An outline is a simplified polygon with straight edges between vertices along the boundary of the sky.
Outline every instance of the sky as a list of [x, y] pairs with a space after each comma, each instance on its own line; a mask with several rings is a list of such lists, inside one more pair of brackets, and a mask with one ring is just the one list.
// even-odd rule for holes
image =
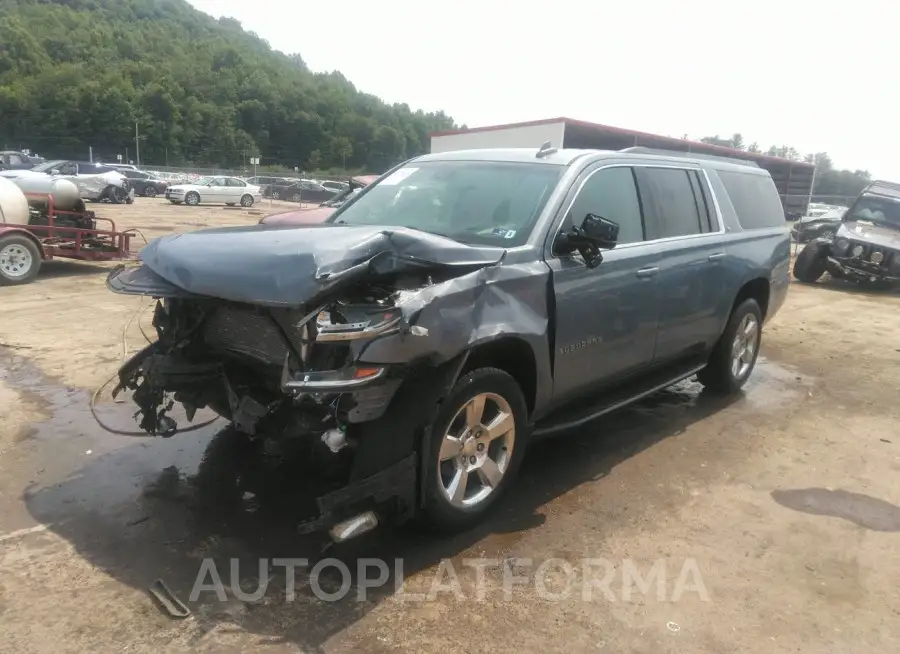
[[874, 176], [900, 181], [900, 131], [894, 65], [900, 64], [899, 11], [888, 2], [818, 0], [740, 1], [536, 0], [454, 0], [442, 2], [402, 0], [319, 2], [304, 0], [188, 0], [209, 15], [233, 17], [281, 51], [300, 54], [313, 71], [340, 71], [361, 90], [391, 102], [405, 102], [415, 109], [440, 110], [471, 127], [562, 116], [672, 136], [742, 135], [746, 144], [757, 142], [764, 151], [771, 145], [791, 145], [803, 153], [827, 151], [838, 167], [869, 170]]

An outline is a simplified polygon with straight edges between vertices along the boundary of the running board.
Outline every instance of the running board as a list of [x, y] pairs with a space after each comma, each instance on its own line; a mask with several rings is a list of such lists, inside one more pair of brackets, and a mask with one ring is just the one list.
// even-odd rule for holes
[[705, 367], [705, 362], [699, 365], [695, 364], [687, 368], [682, 366], [673, 376], [673, 368], [666, 368], [648, 376], [640, 378], [602, 396], [599, 401], [589, 405], [579, 404], [573, 408], [569, 407], [561, 408], [536, 424], [532, 436], [537, 439], [560, 435], [564, 432], [581, 426], [591, 421], [686, 379], [694, 375]]

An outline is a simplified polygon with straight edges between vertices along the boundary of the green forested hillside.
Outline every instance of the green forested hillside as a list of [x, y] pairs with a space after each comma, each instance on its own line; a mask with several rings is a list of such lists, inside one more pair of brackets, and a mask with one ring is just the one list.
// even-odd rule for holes
[[[380, 171], [403, 158], [429, 150], [428, 132], [453, 127], [453, 120], [444, 114], [413, 111], [405, 104], [389, 106], [377, 98], [359, 91], [340, 74], [311, 74], [299, 55], [283, 55], [230, 19], [215, 19], [194, 9], [183, 0], [0, 0], [0, 147], [27, 147], [45, 156], [85, 158], [91, 145], [97, 157], [109, 158], [129, 147], [133, 158], [135, 119], [140, 125], [142, 162], [238, 166], [247, 156], [262, 155], [263, 163], [320, 168], [343, 165]], [[302, 33], [297, 46], [302, 50]]]

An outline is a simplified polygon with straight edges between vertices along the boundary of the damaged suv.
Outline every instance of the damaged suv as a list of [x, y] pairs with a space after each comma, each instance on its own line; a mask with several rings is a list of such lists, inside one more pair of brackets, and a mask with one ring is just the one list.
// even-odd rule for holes
[[794, 275], [799, 281], [810, 283], [817, 282], [827, 271], [832, 277], [865, 283], [895, 284], [900, 281], [900, 184], [876, 180], [865, 188], [849, 210], [842, 217], [833, 238], [816, 239], [807, 244], [797, 257], [793, 268]]
[[529, 440], [564, 432], [694, 374], [712, 391], [737, 392], [752, 372], [759, 349], [762, 325], [782, 306], [788, 287], [790, 241], [776, 187], [768, 173], [750, 163], [635, 148], [621, 152], [554, 149], [548, 144], [539, 149], [476, 150], [424, 155], [396, 167], [342, 205], [322, 225], [220, 228], [162, 237], [143, 248], [141, 267], [112, 271], [107, 283], [114, 292], [158, 297], [154, 320], [159, 339], [120, 368], [118, 391], [130, 389], [145, 432], [166, 437], [179, 431], [170, 411], [178, 401], [192, 420], [196, 410], [208, 406], [252, 439], [305, 451], [302, 475], [324, 480], [314, 515], [305, 516], [304, 529], [328, 528], [337, 541], [364, 532], [380, 522], [398, 522], [415, 516], [440, 529], [460, 529], [480, 519], [513, 481]]

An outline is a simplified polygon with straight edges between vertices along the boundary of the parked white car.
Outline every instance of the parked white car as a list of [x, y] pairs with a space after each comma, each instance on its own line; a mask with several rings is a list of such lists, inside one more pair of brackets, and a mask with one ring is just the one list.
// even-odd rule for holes
[[252, 185], [236, 177], [210, 176], [203, 177], [191, 183], [179, 183], [167, 189], [166, 194], [166, 199], [175, 204], [183, 203], [194, 206], [204, 203], [223, 203], [229, 206], [239, 204], [244, 207], [250, 207], [256, 202], [260, 202], [262, 198], [260, 187]]

